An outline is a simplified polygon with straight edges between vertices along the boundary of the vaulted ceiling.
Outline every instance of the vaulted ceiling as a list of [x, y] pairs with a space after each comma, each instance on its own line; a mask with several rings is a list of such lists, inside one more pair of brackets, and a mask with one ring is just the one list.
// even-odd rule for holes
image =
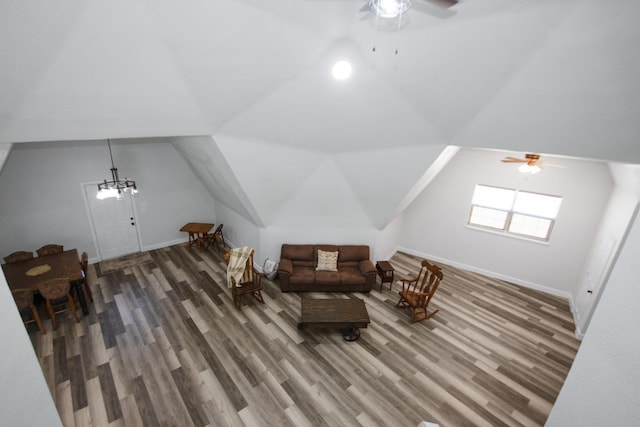
[[[416, 0], [401, 21], [378, 19], [364, 8], [366, 0], [209, 0], [163, 1], [9, 0], [0, 2], [0, 143], [114, 138], [206, 136], [213, 146], [202, 148], [202, 142], [180, 151], [195, 165], [200, 161], [200, 176], [215, 194], [212, 168], [220, 154], [237, 179], [228, 193], [241, 186], [243, 195], [220, 195], [227, 203], [245, 206], [243, 214], [258, 224], [277, 222], [277, 211], [260, 211], [260, 192], [251, 185], [233, 146], [259, 153], [263, 162], [273, 162], [284, 152], [300, 162], [293, 176], [273, 176], [273, 183], [300, 178], [307, 166], [319, 175], [304, 178], [310, 187], [322, 190], [320, 175], [331, 175], [355, 193], [377, 227], [387, 223], [394, 211], [373, 213], [367, 185], [354, 170], [364, 170], [374, 177], [374, 166], [387, 161], [396, 165], [393, 185], [401, 188], [396, 203], [400, 203], [440, 153], [449, 145], [557, 154], [640, 164], [640, 54], [640, 2], [629, 0], [606, 2], [599, 0], [463, 0], [445, 10], [430, 0]], [[348, 59], [353, 67], [353, 75], [343, 82], [333, 79], [329, 70], [338, 59]], [[279, 195], [284, 203], [294, 200], [296, 190], [287, 186]], [[251, 197], [249, 205], [233, 198]], [[204, 150], [209, 157], [193, 160]]]

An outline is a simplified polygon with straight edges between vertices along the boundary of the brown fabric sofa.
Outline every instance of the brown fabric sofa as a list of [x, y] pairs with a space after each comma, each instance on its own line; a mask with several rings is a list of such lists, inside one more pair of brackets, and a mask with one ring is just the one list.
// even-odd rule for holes
[[[369, 257], [370, 253], [369, 247], [365, 245], [283, 244], [281, 250], [281, 255], [278, 270], [278, 275], [282, 292], [299, 291], [330, 291], [353, 292], [369, 292], [376, 280], [376, 269]], [[337, 271], [317, 271], [318, 255], [318, 249], [329, 252], [338, 252]]]

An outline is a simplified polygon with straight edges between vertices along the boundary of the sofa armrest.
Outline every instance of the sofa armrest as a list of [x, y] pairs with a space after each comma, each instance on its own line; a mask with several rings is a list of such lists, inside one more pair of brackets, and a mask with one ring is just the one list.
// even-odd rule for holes
[[278, 276], [282, 292], [283, 291], [290, 291], [290, 277], [293, 271], [293, 266], [291, 260], [286, 258], [281, 258], [278, 267]]
[[281, 258], [278, 267], [278, 274], [281, 275], [291, 275], [293, 270], [292, 263], [291, 259]]
[[376, 274], [376, 269], [372, 261], [367, 259], [368, 260], [364, 260], [360, 261], [359, 266], [361, 273], [365, 276], [369, 275], [370, 274]]

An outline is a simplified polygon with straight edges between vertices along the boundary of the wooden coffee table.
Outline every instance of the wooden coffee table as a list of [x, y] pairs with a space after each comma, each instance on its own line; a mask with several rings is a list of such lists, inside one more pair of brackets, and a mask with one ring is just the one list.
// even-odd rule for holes
[[370, 322], [364, 301], [361, 299], [301, 299], [301, 316], [300, 321], [297, 325], [298, 329], [304, 329], [311, 326], [331, 328], [329, 327], [343, 328], [343, 338], [347, 341], [356, 341], [360, 336], [360, 332], [359, 328], [366, 328]]

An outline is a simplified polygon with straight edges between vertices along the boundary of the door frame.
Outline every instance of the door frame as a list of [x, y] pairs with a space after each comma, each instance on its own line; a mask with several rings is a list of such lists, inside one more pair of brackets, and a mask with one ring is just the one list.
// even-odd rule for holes
[[[89, 224], [95, 251], [96, 251], [97, 257], [96, 261], [103, 261], [103, 259], [98, 242], [95, 226], [89, 203], [86, 187], [92, 185], [96, 186], [103, 181], [88, 181], [80, 184], [82, 195]], [[135, 199], [131, 193], [130, 195], [135, 222], [138, 245], [141, 252], [144, 248], [141, 236], [141, 230], [139, 224], [139, 219], [137, 207]]]

